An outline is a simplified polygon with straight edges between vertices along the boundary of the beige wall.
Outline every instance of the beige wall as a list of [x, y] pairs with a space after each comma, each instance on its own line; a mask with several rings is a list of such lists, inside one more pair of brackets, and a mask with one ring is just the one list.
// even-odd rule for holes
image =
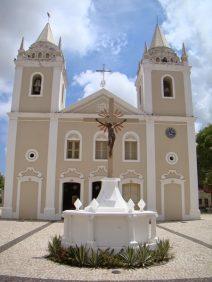
[[[158, 213], [161, 213], [161, 184], [160, 180], [162, 175], [170, 170], [176, 170], [176, 172], [182, 175], [186, 181], [185, 182], [185, 213], [189, 213], [190, 206], [189, 201], [189, 177], [188, 154], [187, 131], [186, 124], [157, 123], [155, 126], [155, 145], [156, 151], [155, 149], [156, 155], [156, 193], [157, 197], [156, 204]], [[178, 156], [178, 161], [175, 165], [171, 165], [166, 161], [165, 157], [168, 152], [175, 152]], [[172, 127], [176, 129], [176, 137], [171, 139], [166, 137], [165, 131], [167, 127]], [[173, 198], [171, 195], [169, 201], [173, 202]]]
[[[21, 91], [19, 109], [20, 112], [50, 112], [51, 104], [52, 85], [53, 75], [53, 68], [49, 67], [41, 68], [43, 67], [26, 67], [23, 69], [23, 73]], [[29, 96], [30, 90], [30, 86], [31, 78], [32, 74], [38, 72], [42, 73], [44, 77], [43, 86], [42, 96], [41, 97], [37, 96]]]
[[[89, 183], [88, 179], [91, 172], [97, 169], [98, 166], [107, 166], [107, 161], [93, 161], [93, 140], [95, 133], [99, 131], [97, 124], [94, 120], [90, 120], [90, 122], [87, 120], [83, 122], [81, 121], [61, 120], [59, 121], [58, 136], [57, 163], [56, 173], [56, 192], [55, 196], [56, 202], [56, 212], [58, 212], [59, 202], [59, 181], [61, 172], [65, 171], [69, 168], [75, 168], [79, 171], [84, 175], [85, 182], [84, 191], [84, 204], [88, 204], [88, 189]], [[146, 149], [145, 124], [136, 122], [132, 124], [126, 123], [123, 130], [117, 136], [114, 148], [114, 165], [113, 165], [115, 177], [120, 177], [120, 174], [125, 172], [129, 169], [132, 169], [139, 173], [143, 175], [144, 179], [146, 178]], [[140, 156], [141, 162], [122, 162], [122, 138], [125, 132], [132, 131], [136, 132], [139, 136], [140, 140]], [[82, 136], [82, 161], [64, 161], [64, 154], [65, 136], [67, 132], [72, 130], [76, 130], [80, 132]], [[144, 180], [144, 198], [146, 201], [146, 183]]]
[[[29, 121], [23, 119], [19, 119], [18, 122], [17, 132], [16, 147], [15, 159], [14, 178], [13, 201], [13, 211], [15, 212], [16, 208], [17, 188], [18, 180], [17, 182], [17, 177], [20, 172], [26, 170], [27, 167], [33, 167], [37, 171], [41, 172], [43, 179], [43, 184], [41, 188], [41, 212], [43, 212], [45, 204], [46, 183], [47, 165], [48, 144], [49, 126], [49, 120], [40, 120], [32, 121], [34, 120]], [[37, 160], [33, 162], [29, 162], [25, 157], [25, 153], [30, 149], [34, 149], [38, 151], [39, 156]], [[27, 182], [29, 189], [33, 189], [34, 183], [32, 182]], [[26, 205], [28, 204], [26, 201]]]
[[[153, 70], [151, 74], [153, 75], [151, 76], [152, 82], [152, 95], [153, 111], [155, 114], [162, 115], [181, 116], [185, 116], [186, 114], [185, 101], [184, 82], [183, 77], [183, 73], [179, 71], [167, 71], [167, 72], [159, 70]], [[162, 99], [161, 84], [161, 79], [165, 74], [172, 76], [174, 79], [175, 95], [175, 99], [163, 98]]]

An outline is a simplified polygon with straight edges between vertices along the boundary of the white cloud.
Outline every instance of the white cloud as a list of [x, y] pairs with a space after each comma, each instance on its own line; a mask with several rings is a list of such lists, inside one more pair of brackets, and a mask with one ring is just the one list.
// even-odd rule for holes
[[173, 47], [179, 51], [184, 41], [188, 49], [189, 61], [192, 66], [192, 70], [191, 74], [192, 83], [193, 101], [195, 114], [198, 118], [197, 123], [197, 129], [212, 121], [212, 42], [211, 38], [212, 30], [211, 17], [212, 5], [212, 1], [210, 0], [199, 1], [189, 0], [159, 0], [166, 14], [167, 18], [162, 26], [166, 33], [166, 37]]
[[0, 119], [6, 119], [8, 111], [9, 113], [11, 109], [11, 99], [7, 100], [6, 102], [2, 102], [1, 100], [0, 105]]
[[[135, 78], [128, 78], [125, 74], [118, 72], [115, 72], [111, 73], [106, 73], [106, 78], [105, 76], [106, 84], [105, 88], [118, 96], [129, 103], [135, 106], [136, 106], [136, 90], [134, 84]], [[100, 73], [94, 72], [90, 70], [85, 71], [87, 72], [83, 72], [78, 75], [74, 77], [74, 84], [77, 84], [83, 87], [83, 97], [86, 97], [94, 92], [99, 90], [100, 88], [100, 84], [102, 77]]]

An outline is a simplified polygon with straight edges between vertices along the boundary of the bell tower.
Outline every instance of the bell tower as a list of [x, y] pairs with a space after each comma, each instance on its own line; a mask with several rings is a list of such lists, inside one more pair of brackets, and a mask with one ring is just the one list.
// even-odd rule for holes
[[192, 102], [190, 82], [190, 67], [188, 64], [188, 60], [184, 43], [182, 49], [182, 55], [180, 59], [175, 51], [170, 47], [158, 24], [157, 23], [150, 47], [148, 48], [146, 44], [145, 45], [143, 56], [138, 68], [136, 83], [135, 83], [137, 91], [137, 100], [138, 108], [145, 113], [150, 114], [169, 116], [193, 116], [192, 106]]
[[57, 46], [55, 43], [51, 29], [50, 24], [47, 23], [35, 43], [30, 46], [28, 50], [24, 50], [24, 37], [22, 39], [17, 58], [15, 61], [15, 76], [11, 112], [35, 112], [39, 113], [52, 112], [57, 112], [61, 110], [65, 107], [66, 72], [64, 58], [61, 49], [61, 37]]

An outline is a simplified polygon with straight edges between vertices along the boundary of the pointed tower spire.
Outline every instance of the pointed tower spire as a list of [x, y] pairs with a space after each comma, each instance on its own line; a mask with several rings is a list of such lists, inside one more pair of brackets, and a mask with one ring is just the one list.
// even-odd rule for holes
[[184, 42], [182, 45], [182, 53], [181, 60], [183, 63], [187, 63], [188, 62], [188, 58], [185, 46]]
[[62, 40], [60, 35], [58, 46], [59, 50], [61, 50], [62, 44]]
[[156, 24], [155, 32], [154, 33], [150, 48], [159, 47], [169, 47], [169, 46], [163, 33], [160, 28], [158, 24]]
[[37, 42], [41, 41], [45, 41], [55, 44], [55, 43], [52, 32], [51, 28], [49, 23], [47, 23], [41, 33], [36, 41]]
[[149, 58], [148, 49], [147, 43], [145, 42], [144, 46], [143, 59], [148, 59]]
[[148, 52], [148, 47], [146, 42], [145, 41], [144, 50], [144, 54]]

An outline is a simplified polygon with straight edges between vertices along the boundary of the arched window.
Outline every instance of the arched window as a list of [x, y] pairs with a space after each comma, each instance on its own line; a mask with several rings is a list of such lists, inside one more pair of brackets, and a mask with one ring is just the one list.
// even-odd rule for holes
[[123, 160], [126, 161], [139, 161], [139, 138], [137, 134], [133, 132], [128, 132], [124, 134], [123, 139]]
[[172, 77], [169, 76], [165, 76], [164, 78], [163, 76], [162, 87], [163, 85], [162, 89], [163, 97], [166, 98], [174, 98], [174, 94], [173, 81]]
[[103, 132], [97, 132], [94, 137], [94, 160], [107, 160], [108, 150], [108, 140], [107, 135]]
[[65, 141], [65, 160], [81, 160], [81, 155], [82, 141], [82, 137], [80, 133], [78, 131], [72, 130], [66, 134]]
[[42, 81], [43, 79], [41, 74], [37, 73], [38, 74], [34, 74], [31, 81], [31, 88], [30, 95], [41, 95], [42, 93], [42, 87], [43, 81]]
[[167, 58], [165, 56], [162, 60], [162, 62], [168, 62]]
[[39, 59], [42, 58], [42, 53], [40, 52], [39, 51], [38, 56]]

